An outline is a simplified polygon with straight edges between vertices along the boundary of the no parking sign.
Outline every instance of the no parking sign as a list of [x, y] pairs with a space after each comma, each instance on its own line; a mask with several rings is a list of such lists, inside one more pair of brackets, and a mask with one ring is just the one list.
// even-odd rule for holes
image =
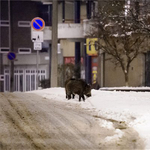
[[39, 17], [34, 18], [31, 22], [31, 26], [34, 30], [39, 31], [43, 30], [45, 26], [45, 21], [41, 18]]
[[10, 52], [7, 54], [7, 58], [12, 61], [16, 59], [16, 54], [14, 52]]

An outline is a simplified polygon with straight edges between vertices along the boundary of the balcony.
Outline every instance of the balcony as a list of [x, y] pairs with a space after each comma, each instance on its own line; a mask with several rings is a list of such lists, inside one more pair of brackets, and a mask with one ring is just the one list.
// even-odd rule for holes
[[[58, 39], [77, 39], [84, 38], [83, 31], [83, 26], [82, 24], [68, 23], [60, 23], [62, 24], [58, 24]], [[44, 31], [44, 40], [51, 40], [52, 38], [52, 27], [49, 27], [47, 26], [45, 27], [43, 33]]]

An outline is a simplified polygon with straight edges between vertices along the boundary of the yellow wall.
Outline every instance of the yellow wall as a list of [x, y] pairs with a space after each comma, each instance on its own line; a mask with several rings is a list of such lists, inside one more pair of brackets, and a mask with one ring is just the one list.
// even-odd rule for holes
[[63, 52], [63, 57], [71, 57], [75, 55], [75, 46], [74, 42], [72, 42], [68, 40], [61, 40], [60, 43], [60, 47]]

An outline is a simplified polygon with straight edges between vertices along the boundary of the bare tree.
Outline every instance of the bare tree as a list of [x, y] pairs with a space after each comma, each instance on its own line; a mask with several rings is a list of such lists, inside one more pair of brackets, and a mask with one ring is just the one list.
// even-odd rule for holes
[[140, 4], [137, 0], [135, 3], [136, 5], [135, 10], [131, 9], [130, 12], [131, 15], [133, 20], [131, 21], [133, 21], [135, 26], [134, 28], [141, 30], [143, 33], [150, 34], [150, 2], [146, 2], [146, 0], [145, 0], [145, 4], [144, 2], [142, 6], [140, 6]]
[[91, 21], [91, 26], [89, 32], [87, 33], [88, 37], [96, 37], [99, 39], [97, 45], [98, 45], [98, 49], [110, 55], [111, 57], [112, 62], [116, 65], [117, 65], [121, 66], [125, 79], [125, 85], [128, 86], [128, 78], [130, 65], [131, 63], [138, 55], [146, 50], [145, 42], [149, 35], [145, 33], [147, 32], [143, 32], [143, 24], [145, 24], [145, 27], [147, 22], [140, 22], [140, 19], [138, 20], [139, 11], [136, 10], [140, 8], [140, 5], [137, 9], [137, 4], [134, 3], [134, 5], [128, 4], [123, 1], [125, 0], [119, 1], [121, 0], [114, 0], [112, 1], [108, 1], [106, 2], [102, 1], [98, 1], [98, 7], [97, 11], [95, 15]]

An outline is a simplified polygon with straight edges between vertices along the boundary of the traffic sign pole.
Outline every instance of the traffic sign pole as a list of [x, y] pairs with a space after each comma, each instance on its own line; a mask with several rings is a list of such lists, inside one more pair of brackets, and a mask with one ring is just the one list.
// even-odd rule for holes
[[43, 30], [45, 26], [45, 23], [43, 19], [38, 17], [34, 18], [31, 22], [31, 26], [33, 29], [33, 30], [31, 34], [31, 39], [33, 43], [34, 41], [34, 50], [37, 50], [36, 61], [36, 72], [37, 70], [36, 77], [36, 89], [38, 89], [39, 81], [38, 75], [39, 65], [38, 58], [39, 60], [39, 50], [42, 50], [43, 34], [43, 33], [42, 29]]
[[36, 65], [37, 63], [36, 70], [37, 71], [36, 78], [36, 89], [38, 89], [39, 81], [38, 75], [39, 65], [38, 59], [39, 57], [39, 51], [37, 50]]

